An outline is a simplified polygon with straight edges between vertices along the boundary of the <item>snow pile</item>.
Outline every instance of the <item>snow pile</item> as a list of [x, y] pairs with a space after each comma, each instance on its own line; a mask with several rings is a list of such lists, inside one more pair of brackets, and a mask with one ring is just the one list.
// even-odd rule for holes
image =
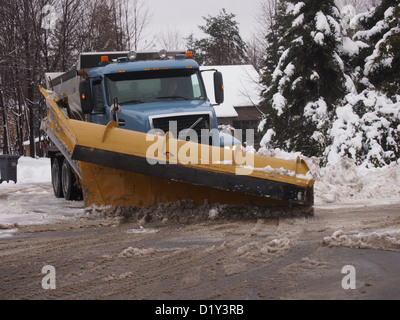
[[348, 158], [344, 158], [334, 164], [330, 163], [326, 166], [321, 168], [318, 164], [318, 159], [314, 158], [305, 160], [309, 166], [315, 181], [315, 185], [314, 192], [316, 205], [331, 204], [359, 203], [368, 204], [400, 202], [400, 165], [393, 163], [382, 168], [368, 168], [356, 165], [355, 160]]
[[292, 244], [289, 238], [285, 237], [284, 238], [280, 238], [274, 239], [269, 242], [261, 248], [260, 252], [263, 253], [278, 253], [283, 252], [289, 250], [292, 246]]
[[42, 183], [51, 182], [50, 158], [43, 158], [35, 159], [28, 157], [21, 157], [18, 162], [17, 171], [17, 183]]
[[118, 257], [123, 258], [127, 258], [135, 256], [144, 256], [154, 254], [156, 251], [156, 249], [152, 248], [146, 249], [142, 249], [130, 247], [127, 247], [129, 248], [123, 250], [118, 256]]
[[[38, 183], [44, 183], [51, 182], [50, 159], [46, 158], [35, 159], [28, 157], [21, 157], [18, 159], [17, 170], [17, 184]], [[0, 193], [3, 188], [9, 187], [9, 185], [13, 184], [13, 180], [8, 183], [3, 181], [3, 183], [0, 183]]]
[[156, 233], [159, 231], [156, 229], [148, 229], [141, 226], [140, 227], [139, 229], [129, 229], [127, 232], [127, 233], [132, 234], [139, 234], [152, 233]]
[[378, 230], [370, 232], [360, 232], [356, 231], [347, 233], [341, 230], [335, 231], [332, 236], [328, 237], [324, 237], [323, 244], [330, 247], [335, 247], [342, 246], [356, 248], [382, 249], [389, 250], [400, 250], [400, 229], [393, 229], [391, 230]]
[[280, 254], [287, 251], [291, 249], [292, 244], [289, 238], [286, 237], [282, 238], [271, 239], [268, 243], [255, 242], [251, 242], [239, 247], [237, 251], [238, 256], [242, 257], [246, 257], [254, 255], [254, 251], [255, 252], [267, 255], [272, 253], [276, 254], [276, 253]]
[[142, 249], [133, 247], [129, 247], [125, 249], [120, 253], [118, 255], [119, 258], [123, 258], [140, 257], [145, 258], [143, 257], [151, 256], [155, 254], [164, 253], [168, 254], [169, 253], [183, 250], [184, 249], [170, 248], [160, 249], [152, 248]]

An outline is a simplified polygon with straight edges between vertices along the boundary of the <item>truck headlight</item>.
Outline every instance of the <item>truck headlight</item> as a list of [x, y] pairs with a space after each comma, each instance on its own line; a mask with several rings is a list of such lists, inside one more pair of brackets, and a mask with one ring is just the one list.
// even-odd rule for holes
[[136, 60], [137, 56], [137, 53], [134, 51], [130, 51], [127, 56], [129, 60], [133, 61]]
[[167, 56], [167, 51], [164, 49], [163, 49], [159, 51], [159, 55], [161, 59], [165, 59]]

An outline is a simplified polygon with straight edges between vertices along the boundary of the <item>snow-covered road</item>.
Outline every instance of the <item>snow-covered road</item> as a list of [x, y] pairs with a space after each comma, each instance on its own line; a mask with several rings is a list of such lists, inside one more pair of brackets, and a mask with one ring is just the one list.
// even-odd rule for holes
[[[315, 217], [277, 217], [254, 219], [222, 219], [215, 221], [211, 219], [188, 223], [173, 219], [154, 219], [149, 223], [138, 217], [117, 216], [106, 218], [92, 217], [84, 212], [83, 202], [71, 202], [54, 198], [50, 180], [50, 164], [48, 159], [21, 158], [18, 167], [18, 182], [0, 184], [0, 298], [7, 299], [80, 299], [185, 299], [189, 298], [208, 299], [220, 298], [225, 299], [363, 299], [398, 299], [400, 281], [398, 267], [400, 248], [400, 220], [399, 165], [394, 165], [381, 169], [368, 170], [356, 167], [349, 161], [342, 161], [339, 166], [320, 169], [309, 159], [309, 165], [316, 179], [315, 192], [316, 196]], [[52, 264], [57, 270], [57, 290], [48, 293], [40, 286], [42, 266]], [[340, 272], [345, 265], [352, 265], [357, 271], [356, 290], [344, 290], [340, 284], [344, 275]], [[187, 215], [177, 206], [175, 215]], [[220, 208], [215, 207], [216, 216], [221, 215]], [[160, 212], [153, 212], [153, 219]], [[164, 207], [161, 218], [167, 212]]]
[[[55, 198], [51, 187], [50, 162], [47, 158], [36, 159], [21, 157], [18, 163], [17, 173], [18, 173], [17, 183], [12, 182], [0, 184], [0, 237], [12, 237], [13, 225], [26, 225], [45, 224], [68, 220], [85, 215], [83, 202], [71, 202]], [[318, 167], [316, 159], [306, 159], [316, 181], [315, 188], [315, 207], [321, 209], [327, 208], [340, 210], [341, 208], [366, 206], [367, 205], [380, 205], [400, 203], [400, 165], [394, 164], [381, 169], [367, 169], [355, 166], [352, 160], [345, 159], [334, 166], [329, 164], [324, 168]], [[272, 156], [282, 156], [278, 152]]]

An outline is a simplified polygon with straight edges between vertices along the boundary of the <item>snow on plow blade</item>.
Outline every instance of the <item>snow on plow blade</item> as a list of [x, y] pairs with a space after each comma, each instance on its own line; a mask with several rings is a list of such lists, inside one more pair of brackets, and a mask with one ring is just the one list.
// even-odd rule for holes
[[69, 119], [63, 114], [50, 94], [45, 89], [39, 88], [50, 105], [48, 116], [42, 123], [43, 129], [73, 167], [80, 180], [86, 207], [121, 206], [136, 206], [143, 207], [189, 199], [200, 205], [207, 203], [218, 203], [238, 205], [247, 204], [274, 206], [298, 206], [302, 208], [313, 208], [313, 187], [314, 181], [305, 162], [299, 158], [295, 161], [290, 161], [243, 153], [240, 149], [233, 150], [178, 140], [168, 133], [164, 135], [152, 135], [119, 128], [116, 122], [110, 122], [107, 126]]

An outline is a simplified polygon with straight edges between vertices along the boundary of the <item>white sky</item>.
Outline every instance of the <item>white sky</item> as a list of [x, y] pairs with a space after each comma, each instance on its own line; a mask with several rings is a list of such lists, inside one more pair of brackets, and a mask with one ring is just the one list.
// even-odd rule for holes
[[197, 25], [204, 25], [205, 21], [202, 17], [208, 17], [208, 15], [217, 16], [222, 8], [225, 8], [228, 14], [232, 13], [236, 15], [236, 20], [239, 24], [240, 33], [244, 41], [249, 40], [252, 33], [255, 33], [258, 26], [256, 20], [257, 10], [259, 7], [259, 0], [203, 0], [199, 1], [181, 0], [146, 0], [145, 4], [153, 14], [150, 27], [151, 31], [157, 33], [164, 32], [163, 29], [176, 30], [186, 38], [192, 31], [197, 39], [203, 36]]

